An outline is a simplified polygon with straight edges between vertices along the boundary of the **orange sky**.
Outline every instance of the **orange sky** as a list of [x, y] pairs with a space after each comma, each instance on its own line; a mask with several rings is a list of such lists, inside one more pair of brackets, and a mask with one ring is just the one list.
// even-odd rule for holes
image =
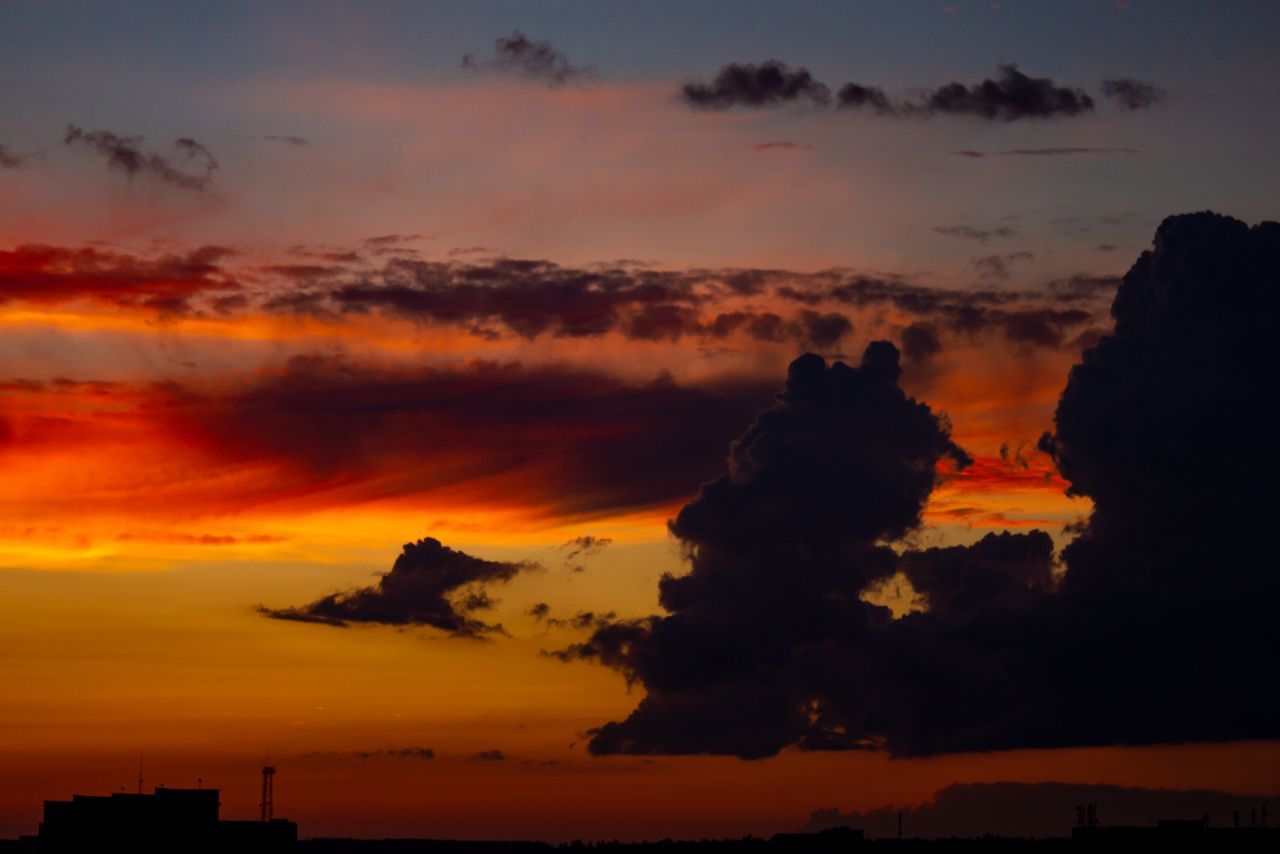
[[[304, 14], [208, 8], [197, 27], [158, 7], [146, 33], [87, 5], [65, 21], [39, 20], [44, 7], [0, 12], [1, 90], [21, 114], [0, 134], [0, 637], [0, 838], [34, 831], [43, 799], [134, 786], [140, 753], [148, 784], [220, 786], [227, 816], [253, 816], [261, 761], [277, 765], [277, 813], [299, 821], [302, 833], [566, 839], [763, 834], [798, 828], [814, 808], [863, 809], [922, 800], [952, 781], [1048, 780], [1280, 793], [1280, 745], [1247, 743], [1009, 752], [903, 760], [876, 753], [783, 753], [771, 759], [590, 757], [583, 733], [629, 713], [643, 694], [611, 669], [544, 656], [587, 635], [529, 614], [540, 602], [559, 620], [584, 611], [633, 619], [658, 612], [658, 578], [689, 568], [666, 524], [724, 466], [730, 445], [783, 388], [788, 364], [806, 350], [855, 363], [871, 341], [892, 340], [902, 352], [902, 388], [943, 416], [972, 465], [943, 464], [919, 524], [895, 549], [972, 543], [991, 531], [1046, 530], [1060, 549], [1091, 510], [1036, 447], [1081, 350], [1110, 328], [1113, 291], [1164, 215], [1230, 202], [1251, 221], [1274, 200], [1274, 169], [1236, 170], [1235, 162], [1270, 164], [1270, 112], [1246, 101], [1209, 99], [1193, 62], [1167, 112], [1100, 109], [1076, 122], [880, 119], [805, 108], [695, 112], [675, 96], [682, 81], [749, 52], [813, 51], [815, 70], [907, 87], [990, 71], [1019, 50], [1092, 87], [1103, 61], [1173, 75], [1162, 44], [1106, 3], [1049, 27], [1042, 10], [1007, 30], [993, 3], [951, 14], [920, 5], [825, 8], [792, 29], [736, 11], [733, 26], [687, 7], [661, 33], [615, 9], [549, 6], [533, 18], [561, 30], [595, 75], [567, 85], [459, 68], [459, 52], [489, 46], [498, 14], [471, 17], [413, 4], [352, 8], [338, 2]], [[459, 639], [425, 626], [319, 625], [263, 616], [377, 582], [407, 543], [428, 537], [482, 559], [540, 564], [488, 589], [505, 634]], [[1238, 55], [1217, 45], [1205, 66], [1252, 81], [1275, 62], [1270, 45]], [[921, 603], [900, 575], [867, 594], [901, 614]], [[1064, 53], [1059, 31], [1080, 24], [1101, 58]], [[66, 141], [68, 123], [124, 143], [123, 149]], [[174, 140], [197, 140], [215, 162], [204, 173]], [[570, 541], [586, 535], [609, 544], [576, 556]], [[1226, 110], [1247, 133], [1214, 132]], [[1177, 31], [1198, 46], [1204, 29]]]
[[[627, 712], [635, 699], [618, 676], [595, 666], [569, 666], [537, 654], [576, 639], [572, 629], [548, 629], [524, 614], [533, 602], [552, 601], [557, 613], [614, 610], [633, 617], [654, 611], [658, 575], [683, 570], [664, 523], [715, 467], [643, 488], [583, 469], [576, 458], [603, 440], [625, 456], [632, 441], [683, 442], [681, 428], [651, 417], [648, 382], [727, 395], [745, 388], [744, 416], [766, 404], [796, 343], [760, 341], [740, 334], [715, 341], [725, 351], [708, 361], [705, 337], [651, 342], [613, 333], [584, 341], [551, 337], [480, 339], [448, 324], [426, 325], [385, 315], [157, 314], [136, 292], [202, 293], [206, 277], [221, 286], [249, 278], [235, 267], [149, 276], [179, 249], [148, 259], [107, 257], [92, 275], [63, 262], [43, 262], [39, 272], [70, 295], [10, 300], [0, 322], [18, 340], [4, 392], [6, 478], [0, 490], [4, 676], [11, 688], [0, 707], [0, 755], [15, 789], [0, 793], [0, 824], [31, 830], [40, 798], [131, 785], [139, 752], [152, 782], [222, 785], [227, 814], [251, 814], [257, 762], [266, 754], [281, 768], [279, 806], [310, 834], [373, 832], [547, 838], [765, 833], [799, 825], [811, 808], [915, 801], [956, 780], [1045, 779], [1264, 789], [1274, 786], [1275, 746], [1024, 752], [905, 761], [869, 755], [787, 753], [773, 760], [591, 758], [582, 750], [581, 732]], [[945, 469], [913, 544], [970, 542], [991, 529], [1060, 529], [1088, 512], [1033, 445], [1050, 420], [1073, 350], [1011, 345], [1002, 337], [957, 335], [936, 359], [906, 366], [905, 386], [950, 417], [956, 439], [976, 457], [967, 470]], [[536, 560], [545, 568], [502, 586], [494, 618], [512, 634], [487, 643], [442, 638], [431, 629], [333, 628], [261, 619], [254, 606], [282, 607], [363, 583], [387, 570], [400, 542], [429, 535], [482, 558]], [[459, 384], [509, 396], [518, 387], [558, 395], [568, 413], [523, 404], [465, 415], [460, 432], [433, 415], [396, 409], [404, 393], [458, 394]], [[855, 333], [840, 349], [857, 352], [859, 341], [900, 330], [913, 317], [874, 307], [851, 313]], [[334, 394], [357, 394], [349, 406], [380, 408], [314, 435], [308, 408]], [[615, 541], [572, 572], [561, 544], [587, 533]], [[699, 308], [704, 316], [732, 308], [789, 313], [793, 307], [766, 294]], [[726, 423], [712, 448], [724, 448], [746, 422]], [[881, 589], [884, 603], [909, 608], [911, 593]], [[436, 759], [400, 758], [393, 751], [429, 746]], [[575, 410], [578, 394], [615, 403]], [[485, 750], [502, 750], [506, 761], [471, 760]], [[3, 272], [20, 285], [29, 268]]]

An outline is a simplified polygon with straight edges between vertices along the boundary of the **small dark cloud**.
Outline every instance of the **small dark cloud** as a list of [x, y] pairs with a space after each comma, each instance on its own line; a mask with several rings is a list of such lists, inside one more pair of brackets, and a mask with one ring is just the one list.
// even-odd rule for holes
[[934, 227], [933, 231], [943, 235], [984, 243], [993, 238], [1005, 238], [1017, 235], [1016, 229], [1006, 226], [1001, 226], [990, 229], [983, 229], [961, 225], [959, 226], [942, 226]]
[[1152, 83], [1129, 78], [1113, 78], [1102, 81], [1101, 89], [1103, 95], [1117, 102], [1123, 109], [1130, 111], [1146, 109], [1161, 104], [1165, 98], [1165, 92]]
[[804, 341], [823, 351], [836, 347], [845, 338], [853, 333], [854, 329], [852, 322], [845, 315], [835, 312], [821, 313], [809, 310], [802, 310], [799, 315], [799, 322], [804, 330]]
[[327, 595], [303, 607], [276, 609], [261, 607], [259, 611], [270, 618], [345, 627], [353, 622], [403, 626], [428, 625], [457, 637], [478, 638], [503, 631], [500, 624], [486, 624], [472, 615], [474, 611], [490, 609], [494, 603], [481, 585], [508, 581], [519, 573], [537, 567], [533, 563], [483, 560], [443, 546], [438, 540], [427, 538], [406, 545], [390, 571], [382, 576], [376, 585]]
[[502, 750], [496, 749], [490, 749], [477, 752], [473, 754], [469, 757], [471, 761], [484, 762], [498, 762], [505, 761], [509, 758]]
[[303, 246], [294, 246], [289, 248], [289, 253], [296, 256], [323, 261], [330, 264], [357, 264], [363, 260], [359, 254], [353, 251], [340, 249], [310, 248]]
[[912, 100], [893, 102], [880, 88], [856, 83], [847, 84], [839, 90], [839, 106], [844, 109], [870, 111], [879, 116], [909, 116], [966, 115], [993, 121], [1007, 121], [1069, 117], [1092, 111], [1094, 107], [1093, 99], [1081, 89], [1056, 84], [1051, 78], [1033, 78], [1023, 73], [1013, 63], [999, 66], [996, 76], [972, 85], [952, 82]]
[[163, 182], [187, 189], [204, 190], [211, 180], [218, 164], [205, 146], [191, 138], [180, 138], [173, 143], [178, 155], [188, 165], [200, 170], [202, 174], [195, 174], [177, 169], [171, 159], [154, 152], [147, 152], [140, 148], [143, 136], [123, 137], [106, 130], [88, 132], [71, 124], [64, 135], [64, 144], [82, 146], [105, 158], [110, 168], [122, 171], [131, 179], [139, 174], [148, 174]]
[[952, 82], [936, 90], [911, 109], [933, 114], [969, 115], [986, 119], [1008, 121], [1073, 116], [1093, 110], [1094, 102], [1083, 90], [1056, 84], [1049, 78], [1032, 78], [1018, 70], [1016, 65], [1008, 64], [999, 67], [997, 76], [973, 85]]
[[289, 135], [266, 135], [261, 138], [268, 141], [277, 142], [291, 146], [298, 147], [305, 147], [310, 145], [309, 140], [301, 136]]
[[1005, 442], [1000, 445], [999, 453], [1000, 459], [1008, 465], [1012, 465], [1023, 470], [1029, 469], [1030, 461], [1028, 454], [1030, 448], [1028, 442], [1021, 442], [1015, 443]]
[[1101, 214], [1089, 216], [1071, 216], [1053, 217], [1048, 220], [1050, 224], [1064, 228], [1069, 233], [1076, 233], [1089, 230], [1090, 227], [1097, 225], [1118, 225], [1138, 222], [1141, 218], [1138, 214], [1130, 212], [1122, 212], [1110, 214]]
[[597, 553], [614, 542], [610, 537], [599, 537], [591, 535], [582, 535], [563, 544], [560, 549], [566, 551], [565, 560], [569, 561], [579, 556], [589, 556]]
[[782, 62], [771, 60], [758, 65], [733, 63], [724, 66], [711, 82], [696, 81], [685, 84], [680, 91], [681, 99], [694, 110], [722, 110], [734, 107], [765, 108], [803, 101], [818, 107], [827, 106], [831, 97], [828, 87], [814, 79], [808, 70], [803, 68], [791, 68]]
[[584, 630], [588, 629], [597, 630], [613, 624], [617, 617], [616, 612], [612, 611], [601, 613], [590, 611], [580, 611], [570, 617], [561, 619], [557, 618], [547, 618], [547, 625], [554, 628]]
[[352, 754], [357, 758], [364, 760], [379, 758], [408, 759], [417, 760], [432, 760], [437, 756], [432, 748], [414, 747], [405, 748], [386, 748], [369, 751], [363, 751]]
[[117, 540], [123, 542], [156, 542], [181, 545], [210, 546], [226, 546], [248, 544], [272, 544], [287, 541], [287, 537], [275, 535], [252, 535], [240, 536], [220, 534], [197, 534], [181, 532], [124, 532], [116, 535]]
[[1033, 157], [1078, 155], [1089, 154], [1127, 154], [1134, 155], [1142, 153], [1140, 149], [1117, 147], [1048, 147], [1031, 149], [1013, 149], [994, 151], [962, 150], [951, 152], [955, 155], [975, 159], [996, 156], [1029, 156]]
[[941, 351], [941, 345], [937, 329], [933, 324], [925, 322], [915, 322], [904, 328], [900, 336], [903, 353], [908, 361], [917, 364], [926, 362]]
[[0, 145], [0, 169], [23, 169], [40, 158], [40, 154], [19, 154], [13, 151], [8, 146]]
[[1112, 244], [1100, 244], [1095, 247], [1095, 251], [1106, 253], [1114, 252], [1118, 247]]
[[797, 151], [802, 150], [809, 151], [816, 150], [816, 146], [809, 144], [804, 144], [788, 141], [780, 141], [778, 142], [772, 142], [753, 144], [752, 149], [759, 151], [782, 150], [790, 150]]
[[261, 272], [268, 275], [290, 280], [299, 284], [314, 284], [333, 279], [346, 273], [348, 268], [341, 265], [299, 264], [275, 264], [259, 268]]
[[544, 619], [551, 613], [551, 606], [545, 602], [539, 602], [530, 607], [526, 613], [530, 616], [539, 621]]
[[360, 241], [365, 247], [375, 250], [387, 250], [422, 239], [424, 235], [413, 233], [415, 234], [386, 234], [365, 238]]
[[1034, 254], [1028, 251], [1020, 251], [1001, 255], [991, 255], [974, 258], [973, 263], [975, 269], [982, 278], [999, 279], [1007, 279], [1010, 275], [1010, 267], [1014, 262], [1030, 260], [1034, 258]]
[[1012, 311], [989, 311], [979, 318], [980, 322], [974, 332], [984, 328], [997, 328], [1011, 343], [1055, 349], [1063, 346], [1069, 332], [1084, 325], [1094, 318], [1092, 313], [1081, 309], [1058, 310], [1046, 308]]
[[855, 83], [847, 83], [838, 90], [837, 97], [837, 107], [843, 109], [868, 109], [879, 115], [894, 115], [898, 114], [898, 108], [891, 102], [882, 89], [872, 86], [865, 86]]
[[467, 69], [489, 69], [543, 82], [550, 86], [559, 86], [573, 80], [594, 75], [594, 67], [573, 66], [564, 53], [557, 49], [548, 41], [533, 41], [517, 29], [509, 35], [495, 40], [493, 57], [489, 59], [478, 59], [472, 54], [463, 55], [460, 66]]
[[[1121, 285], [1121, 277], [1112, 275], [1078, 274], [1066, 278], [1050, 281], [1045, 288], [1053, 301], [1060, 303], [1087, 303], [1102, 299], [1110, 300]], [[1105, 250], [1099, 246], [1099, 251], [1111, 251]]]

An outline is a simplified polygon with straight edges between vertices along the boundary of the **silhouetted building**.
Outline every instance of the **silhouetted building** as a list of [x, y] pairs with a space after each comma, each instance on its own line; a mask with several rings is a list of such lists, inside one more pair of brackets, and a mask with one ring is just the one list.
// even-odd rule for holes
[[70, 801], [46, 801], [38, 838], [40, 854], [82, 854], [95, 851], [116, 850], [135, 852], [199, 852], [203, 854], [226, 851], [248, 854], [291, 850], [297, 843], [297, 825], [287, 820], [256, 821], [222, 821], [219, 817], [219, 789], [178, 789], [160, 787], [151, 794], [118, 793], [107, 796], [74, 795]]

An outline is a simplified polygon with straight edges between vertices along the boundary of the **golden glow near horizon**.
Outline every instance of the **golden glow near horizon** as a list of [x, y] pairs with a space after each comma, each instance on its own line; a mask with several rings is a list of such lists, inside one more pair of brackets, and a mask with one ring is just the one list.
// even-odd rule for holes
[[[608, 372], [639, 389], [664, 372], [675, 383], [753, 382], [777, 389], [792, 345], [729, 337], [738, 352], [709, 361], [697, 338], [656, 343], [613, 334], [592, 342], [511, 336], [492, 341], [453, 326], [430, 326], [378, 315], [158, 315], [148, 307], [16, 303], [0, 308], [0, 325], [12, 340], [0, 457], [13, 475], [0, 483], [1, 645], [7, 695], [0, 707], [0, 758], [50, 798], [69, 788], [111, 788], [122, 757], [146, 752], [156, 775], [225, 776], [229, 810], [245, 809], [253, 756], [268, 751], [281, 767], [281, 801], [315, 833], [382, 827], [463, 835], [595, 836], [647, 805], [667, 812], [667, 833], [759, 832], [804, 819], [801, 805], [822, 805], [819, 776], [873, 766], [893, 778], [904, 765], [789, 753], [766, 764], [716, 759], [594, 759], [583, 753], [583, 731], [626, 713], [637, 697], [615, 673], [589, 665], [569, 666], [539, 653], [575, 642], [582, 633], [545, 625], [526, 614], [533, 602], [550, 601], [561, 617], [587, 611], [631, 617], [655, 613], [658, 577], [685, 567], [664, 525], [699, 486], [695, 477], [658, 501], [593, 503], [571, 493], [596, 481], [556, 473], [565, 463], [532, 458], [490, 465], [484, 457], [508, 441], [505, 430], [545, 429], [494, 419], [476, 437], [447, 437], [441, 447], [401, 439], [392, 423], [388, 449], [362, 448], [359, 464], [295, 449], [241, 420], [275, 417], [253, 396], [293, 393], [299, 359], [323, 352], [339, 366], [392, 384], [519, 361], [533, 371]], [[988, 530], [1035, 527], [1056, 531], [1088, 510], [1067, 497], [1047, 458], [1000, 454], [1011, 436], [1026, 445], [1048, 422], [1072, 353], [1040, 351], [1015, 366], [976, 342], [956, 348], [924, 372], [907, 367], [906, 387], [952, 418], [955, 438], [977, 457], [968, 471], [944, 470], [918, 537], [931, 544], [970, 541]], [[401, 543], [427, 535], [486, 559], [536, 560], [543, 568], [496, 587], [492, 619], [509, 633], [489, 642], [449, 639], [428, 628], [328, 627], [264, 619], [256, 606], [285, 607], [372, 582], [390, 567]], [[772, 799], [778, 780], [791, 779], [799, 793], [750, 821], [738, 810], [696, 817], [678, 806], [690, 772], [701, 786], [734, 783], [742, 797]], [[494, 786], [535, 803], [544, 778], [594, 804], [592, 819], [575, 824], [545, 805], [514, 810], [495, 826], [466, 792]], [[332, 788], [356, 781], [372, 798], [331, 826]], [[569, 564], [562, 545], [585, 533], [613, 541], [606, 551]], [[26, 828], [33, 814], [18, 797], [4, 797], [0, 818]], [[905, 321], [882, 314], [854, 319], [869, 338]], [[417, 785], [432, 792], [435, 819], [416, 820], [421, 802], [404, 791]], [[901, 796], [922, 798], [950, 763], [913, 763], [938, 769]], [[788, 312], [791, 307], [757, 297], [722, 309]], [[398, 758], [404, 748], [431, 748], [435, 760]], [[38, 774], [29, 764], [36, 755], [62, 757]], [[626, 421], [600, 424], [626, 444]], [[888, 791], [853, 788], [869, 806]], [[471, 759], [493, 749], [509, 758], [500, 762]], [[624, 802], [601, 800], [601, 780]]]
[[[334, 4], [300, 13], [209, 4], [189, 16], [163, 4], [135, 17], [96, 3], [65, 10], [15, 3], [0, 12], [0, 85], [13, 120], [0, 130], [0, 691], [0, 838], [34, 831], [42, 799], [131, 786], [142, 753], [150, 783], [220, 785], [228, 816], [253, 816], [257, 767], [267, 754], [278, 767], [276, 813], [299, 820], [303, 834], [572, 839], [765, 834], [801, 827], [811, 809], [917, 803], [954, 781], [1050, 780], [1280, 792], [1280, 745], [1263, 743], [1002, 752], [897, 760], [878, 752], [784, 752], [773, 758], [590, 756], [590, 730], [630, 714], [645, 690], [607, 667], [548, 656], [587, 637], [575, 614], [637, 619], [659, 613], [658, 580], [690, 568], [667, 523], [725, 466], [732, 441], [783, 391], [790, 362], [805, 351], [857, 365], [869, 343], [888, 339], [901, 349], [901, 389], [942, 416], [972, 465], [940, 464], [934, 490], [898, 550], [972, 544], [990, 532], [1046, 530], [1059, 552], [1092, 510], [1037, 447], [1079, 354], [1112, 328], [1111, 298], [1164, 215], [1232, 201], [1250, 223], [1274, 214], [1273, 123], [1254, 101], [1200, 97], [1265, 78], [1275, 51], [1222, 46], [1230, 27], [1185, 27], [1184, 14], [1120, 4], [1027, 13], [1002, 4], [904, 10], [893, 4], [791, 10], [787, 39], [772, 40], [777, 11], [733, 9], [734, 26], [711, 26], [715, 3], [654, 27], [646, 9], [552, 3], [520, 26], [594, 71], [565, 83], [458, 65], [502, 34], [423, 4]], [[854, 76], [893, 90], [992, 72], [996, 60], [1059, 59], [1063, 67], [1032, 70], [1095, 91], [1104, 66], [1167, 71], [1174, 37], [1217, 44], [1214, 73], [1178, 70], [1166, 112], [1104, 105], [1068, 120], [988, 121], [978, 116], [892, 117], [787, 103], [700, 111], [679, 100], [681, 83], [743, 56], [743, 32], [760, 60], [785, 47], [835, 91]], [[496, 631], [477, 641], [421, 625], [329, 625], [267, 616], [379, 583], [407, 544], [427, 537], [486, 561], [529, 562], [513, 578], [484, 585]], [[928, 604], [900, 575], [863, 594], [901, 616]], [[1059, 37], [1070, 22], [1097, 52], [1064, 59]], [[198, 140], [218, 162], [204, 171], [176, 140]], [[1250, 133], [1223, 133], [1218, 110], [1238, 110]], [[956, 55], [967, 34], [1001, 55]], [[110, 137], [64, 144], [68, 124]], [[610, 51], [623, 38], [655, 50]], [[573, 554], [582, 536], [607, 545]]]

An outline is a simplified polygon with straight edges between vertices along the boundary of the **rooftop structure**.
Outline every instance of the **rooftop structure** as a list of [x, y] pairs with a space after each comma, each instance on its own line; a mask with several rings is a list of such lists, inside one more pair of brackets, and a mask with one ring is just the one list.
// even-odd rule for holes
[[297, 840], [297, 825], [290, 821], [268, 817], [261, 821], [224, 821], [219, 818], [219, 789], [157, 787], [152, 794], [118, 793], [106, 796], [74, 795], [69, 801], [46, 801], [38, 838], [40, 854], [120, 849], [135, 852], [215, 852], [235, 850], [239, 854], [292, 850]]

